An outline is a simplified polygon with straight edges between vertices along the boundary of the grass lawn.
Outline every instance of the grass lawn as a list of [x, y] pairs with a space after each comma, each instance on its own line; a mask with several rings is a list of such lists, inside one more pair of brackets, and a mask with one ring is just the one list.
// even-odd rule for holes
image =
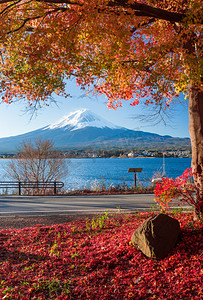
[[104, 299], [108, 300], [113, 299], [202, 299], [203, 259], [203, 242], [202, 221], [193, 222], [191, 213], [182, 213], [171, 215], [179, 220], [182, 232], [177, 245], [169, 256], [161, 260], [155, 260], [147, 258], [130, 243], [131, 236], [135, 229], [147, 218], [153, 214], [143, 212], [126, 215], [118, 214], [110, 219], [106, 214], [91, 219], [75, 221], [60, 225], [46, 226], [38, 226], [21, 229], [4, 229], [0, 231], [0, 299], [91, 299], [95, 300]]

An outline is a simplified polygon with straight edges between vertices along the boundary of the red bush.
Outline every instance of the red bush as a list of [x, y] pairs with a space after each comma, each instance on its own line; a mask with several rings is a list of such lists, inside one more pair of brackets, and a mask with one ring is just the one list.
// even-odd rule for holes
[[188, 169], [183, 172], [182, 176], [175, 178], [177, 179], [169, 178], [163, 178], [161, 182], [157, 182], [156, 185], [154, 192], [155, 194], [155, 201], [161, 206], [162, 210], [166, 211], [174, 204], [173, 201], [175, 199], [179, 201], [179, 205], [182, 201], [182, 203], [187, 203], [190, 205], [195, 206], [196, 202], [195, 193], [195, 186], [192, 179], [192, 169]]

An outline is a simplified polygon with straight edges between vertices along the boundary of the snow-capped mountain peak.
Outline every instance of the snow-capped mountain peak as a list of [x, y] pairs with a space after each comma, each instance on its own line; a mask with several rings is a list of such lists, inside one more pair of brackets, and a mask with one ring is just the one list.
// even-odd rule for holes
[[92, 127], [103, 128], [107, 127], [113, 129], [117, 129], [121, 128], [107, 121], [89, 110], [85, 109], [82, 109], [71, 113], [63, 118], [57, 122], [50, 125], [44, 128], [45, 129], [61, 129], [73, 131], [87, 127]]
[[168, 136], [161, 136], [156, 134], [139, 131], [136, 131], [121, 127], [116, 126], [93, 113], [85, 109], [71, 113], [60, 121], [45, 127], [23, 134], [11, 137], [1, 138], [0, 141], [0, 153], [12, 153], [17, 151], [19, 145], [24, 141], [34, 141], [40, 137], [44, 140], [49, 140], [53, 141], [54, 145], [57, 150], [66, 151], [72, 149], [81, 149], [85, 150], [94, 149], [100, 149], [100, 150], [117, 148], [120, 149], [125, 149], [129, 147], [143, 149], [143, 146], [147, 148], [158, 148], [162, 149], [163, 145], [167, 144], [171, 147], [181, 146], [179, 145], [190, 147], [190, 140], [188, 139], [173, 138]]

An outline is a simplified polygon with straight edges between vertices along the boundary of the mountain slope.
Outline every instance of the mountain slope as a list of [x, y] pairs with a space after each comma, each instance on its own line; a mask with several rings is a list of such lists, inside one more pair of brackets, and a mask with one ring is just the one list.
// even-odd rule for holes
[[145, 148], [160, 148], [167, 147], [171, 148], [182, 147], [190, 147], [190, 139], [175, 138], [168, 136], [163, 136], [146, 132], [130, 130], [126, 128], [117, 126], [103, 119], [90, 111], [84, 109], [71, 113], [59, 121], [50, 125], [37, 130], [20, 135], [11, 137], [3, 138], [0, 139], [0, 152], [5, 153], [14, 152], [21, 143], [26, 140], [33, 140], [39, 137], [43, 139], [52, 139], [56, 149], [60, 150], [77, 149], [87, 149], [134, 148], [144, 149]]

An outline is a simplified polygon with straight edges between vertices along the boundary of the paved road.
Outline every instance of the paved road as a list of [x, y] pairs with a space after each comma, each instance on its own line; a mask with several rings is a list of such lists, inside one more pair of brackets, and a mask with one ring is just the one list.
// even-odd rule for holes
[[69, 215], [90, 213], [97, 212], [101, 212], [106, 210], [113, 211], [118, 211], [119, 208], [122, 211], [143, 210], [148, 209], [154, 205], [155, 205], [154, 198], [154, 194], [138, 194], [134, 195], [117, 195], [83, 196], [15, 196], [0, 196], [0, 216], [17, 215], [41, 215], [45, 214], [47, 215], [59, 213], [64, 213]]

